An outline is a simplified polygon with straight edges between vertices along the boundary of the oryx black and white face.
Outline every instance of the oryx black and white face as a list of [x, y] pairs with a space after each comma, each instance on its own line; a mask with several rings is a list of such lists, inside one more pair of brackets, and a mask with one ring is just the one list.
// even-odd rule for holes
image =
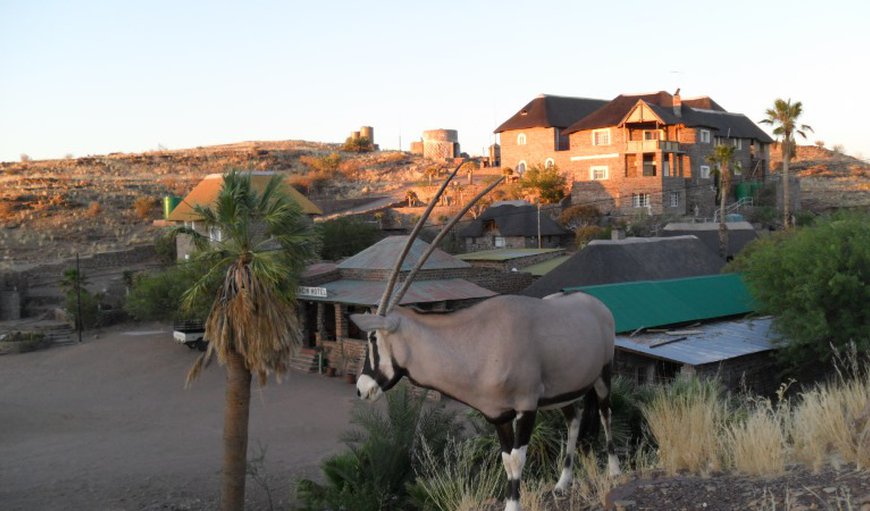
[[398, 321], [396, 317], [387, 318], [382, 316], [367, 314], [353, 314], [350, 319], [362, 329], [368, 331], [367, 353], [362, 373], [357, 381], [357, 391], [360, 398], [371, 401], [377, 400], [383, 393], [391, 388], [400, 380], [405, 373], [396, 365], [390, 343], [398, 327]]

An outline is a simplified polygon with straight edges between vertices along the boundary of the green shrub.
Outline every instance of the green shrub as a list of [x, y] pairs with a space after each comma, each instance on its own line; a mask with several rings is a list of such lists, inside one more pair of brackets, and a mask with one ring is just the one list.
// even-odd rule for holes
[[124, 310], [136, 320], [146, 320], [171, 321], [189, 318], [198, 318], [203, 319], [207, 316], [211, 303], [212, 293], [202, 293], [203, 297], [190, 309], [182, 308], [182, 296], [197, 280], [205, 272], [199, 265], [192, 263], [185, 263], [158, 273], [142, 273], [134, 276], [131, 290], [124, 305]]
[[355, 218], [344, 217], [324, 222], [318, 224], [318, 229], [322, 240], [321, 257], [326, 260], [336, 260], [353, 255], [377, 242], [382, 236], [380, 229], [374, 225]]
[[408, 485], [413, 482], [424, 444], [437, 453], [443, 452], [449, 438], [457, 434], [460, 430], [455, 414], [446, 411], [442, 405], [425, 405], [425, 396], [413, 397], [407, 385], [402, 384], [386, 395], [386, 410], [360, 402], [353, 412], [351, 422], [358, 428], [346, 434], [344, 438], [348, 450], [326, 460], [321, 466], [326, 482], [322, 484], [309, 480], [299, 481], [297, 496], [304, 504], [306, 510], [339, 509], [352, 509], [356, 511], [368, 511], [408, 509]]
[[351, 137], [348, 137], [342, 147], [342, 151], [359, 153], [368, 152], [372, 152], [374, 149], [372, 142], [366, 137], [360, 137], [355, 139]]
[[43, 333], [35, 332], [27, 332], [15, 331], [0, 337], [0, 354], [5, 352], [24, 353], [37, 350], [45, 346], [47, 342]]

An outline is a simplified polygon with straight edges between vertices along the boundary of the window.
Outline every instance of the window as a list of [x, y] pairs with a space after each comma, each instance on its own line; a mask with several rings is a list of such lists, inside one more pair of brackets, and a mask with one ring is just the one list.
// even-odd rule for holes
[[706, 165], [701, 165], [700, 168], [700, 177], [704, 179], [709, 179], [711, 174], [710, 170], [710, 166]]
[[632, 207], [637, 208], [644, 208], [650, 206], [650, 193], [632, 193]]
[[517, 137], [517, 145], [526, 145], [527, 141], [526, 135], [524, 133], [520, 133]]
[[735, 149], [740, 150], [742, 149], [742, 139], [738, 138], [734, 138], [733, 140], [732, 138], [732, 144]]
[[593, 130], [592, 135], [592, 145], [597, 146], [610, 145], [610, 129], [609, 128], [605, 129], [601, 129]]
[[500, 236], [495, 236], [494, 239], [494, 244], [495, 248], [505, 248], [506, 244], [506, 241], [504, 237]]
[[679, 207], [680, 205], [680, 193], [675, 191], [671, 191], [669, 194], [669, 206], [672, 207]]
[[661, 139], [661, 135], [659, 130], [644, 130], [643, 133], [643, 140], [659, 140]]
[[219, 227], [211, 226], [208, 230], [209, 237], [211, 241], [220, 242], [222, 241], [222, 232]]
[[710, 131], [705, 129], [701, 129], [699, 134], [700, 142], [701, 143], [710, 143], [711, 141], [711, 135]]
[[547, 158], [545, 161], [545, 168], [551, 168], [555, 167], [555, 163], [553, 159], [551, 158]]
[[526, 170], [526, 163], [525, 161], [521, 161], [517, 164], [516, 168], [516, 172], [518, 176], [522, 176]]
[[608, 179], [608, 166], [590, 166], [590, 180], [604, 180]]

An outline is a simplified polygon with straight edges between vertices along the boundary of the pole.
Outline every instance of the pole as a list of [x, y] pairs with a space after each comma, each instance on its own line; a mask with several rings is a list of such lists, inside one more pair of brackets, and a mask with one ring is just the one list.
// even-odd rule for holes
[[76, 281], [77, 303], [76, 326], [78, 334], [78, 342], [82, 343], [82, 324], [81, 301], [81, 277], [79, 257], [79, 253], [76, 253]]
[[538, 249], [542, 249], [541, 234], [541, 205], [539, 200], [537, 203], [537, 231], [538, 245]]

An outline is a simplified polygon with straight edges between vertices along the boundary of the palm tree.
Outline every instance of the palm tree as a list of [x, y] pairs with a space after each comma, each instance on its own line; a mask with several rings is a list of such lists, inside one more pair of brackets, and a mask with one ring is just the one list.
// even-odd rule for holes
[[719, 176], [719, 198], [720, 202], [719, 221], [719, 245], [720, 255], [724, 260], [727, 256], [728, 242], [727, 226], [725, 219], [725, 212], [727, 197], [730, 191], [731, 181], [731, 170], [735, 147], [729, 144], [721, 144], [714, 147], [713, 152], [707, 157], [708, 161], [716, 165]]
[[784, 225], [787, 230], [790, 224], [789, 167], [791, 158], [795, 155], [796, 146], [794, 135], [797, 134], [806, 139], [806, 131], [812, 132], [813, 130], [810, 126], [796, 123], [802, 112], [802, 103], [798, 101], [792, 103], [791, 99], [787, 100], [776, 98], [774, 108], [766, 110], [766, 118], [759, 122], [774, 126], [773, 132], [780, 144], [782, 156], [783, 200]]
[[305, 265], [316, 254], [318, 242], [312, 226], [297, 203], [284, 192], [283, 176], [272, 176], [260, 193], [252, 184], [251, 175], [233, 171], [227, 174], [215, 203], [210, 207], [194, 207], [195, 212], [207, 228], [211, 238], [192, 233], [198, 248], [194, 258], [205, 263], [208, 270], [184, 295], [184, 303], [190, 304], [203, 295], [213, 293], [214, 299], [204, 328], [209, 348], [196, 362], [188, 374], [188, 386], [214, 354], [227, 371], [226, 402], [224, 424], [224, 455], [221, 496], [222, 510], [242, 510], [244, 505], [251, 375], [256, 374], [261, 385], [265, 384], [269, 373], [285, 371], [290, 358], [301, 340], [295, 297], [298, 279]]

